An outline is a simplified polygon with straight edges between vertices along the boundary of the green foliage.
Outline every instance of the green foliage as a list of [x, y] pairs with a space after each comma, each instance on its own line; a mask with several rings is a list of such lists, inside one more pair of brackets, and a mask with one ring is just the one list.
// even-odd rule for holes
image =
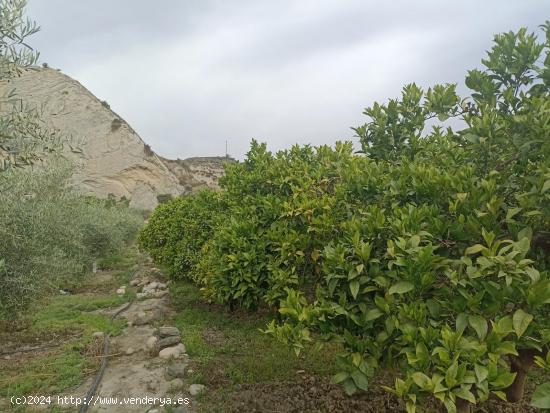
[[[540, 409], [546, 410], [550, 410], [550, 382], [546, 382], [538, 386], [532, 396], [531, 405]], [[535, 362], [538, 366], [546, 371], [550, 371], [550, 352], [547, 352], [546, 357], [538, 356], [535, 357]]]
[[[550, 248], [550, 105], [550, 23], [543, 26], [547, 38], [541, 43], [524, 29], [496, 36], [494, 46], [483, 63], [486, 69], [470, 71], [465, 81], [472, 94], [463, 99], [457, 95], [455, 85], [436, 85], [425, 92], [415, 85], [405, 86], [401, 98], [364, 110], [370, 121], [356, 129], [365, 155], [353, 153], [352, 143], [337, 143], [334, 148], [299, 146], [273, 154], [254, 140], [244, 162], [227, 165], [221, 184], [226, 215], [207, 231], [193, 251], [202, 251], [196, 270], [206, 295], [222, 303], [248, 308], [277, 307], [280, 320], [269, 323], [266, 331], [301, 353], [309, 341], [336, 341], [344, 345], [339, 362], [340, 372], [332, 379], [350, 393], [365, 388], [379, 369], [389, 367], [398, 372], [394, 387], [386, 388], [405, 400], [408, 412], [413, 412], [428, 398], [439, 400], [450, 413], [461, 409], [465, 403], [482, 403], [492, 395], [506, 399], [506, 392], [520, 375], [513, 365], [530, 362], [526, 355], [533, 351], [546, 354], [550, 340], [550, 263], [547, 255]], [[164, 205], [158, 209], [167, 215], [154, 238], [163, 242], [188, 230], [184, 219], [173, 229], [168, 219], [177, 220]], [[183, 249], [172, 242], [170, 248], [162, 250], [162, 261], [169, 264]], [[445, 123], [449, 117], [459, 117], [464, 128], [455, 131]]]
[[119, 252], [136, 233], [142, 221], [141, 215], [122, 204], [81, 196], [72, 191], [67, 185], [72, 171], [69, 167], [51, 166], [45, 170], [25, 168], [4, 172], [0, 181], [0, 191], [2, 199], [0, 203], [0, 258], [0, 316], [13, 317], [33, 300], [64, 286], [69, 278], [91, 268], [92, 261], [105, 255]]
[[155, 260], [166, 268], [170, 276], [177, 279], [187, 277], [200, 283], [201, 281], [196, 268], [201, 256], [201, 252], [205, 242], [213, 236], [213, 231], [223, 217], [222, 212], [224, 207], [220, 195], [212, 190], [203, 190], [194, 195], [169, 200], [159, 205], [149, 219], [147, 225], [143, 227], [139, 235], [139, 243], [142, 248], [146, 249]]
[[26, 0], [2, 0], [0, 3], [0, 80], [4, 80], [19, 74], [21, 68], [35, 64], [38, 58], [38, 54], [26, 43], [26, 38], [34, 34], [39, 31], [38, 25], [30, 19], [24, 17], [24, 13], [27, 2]]
[[[62, 142], [61, 137], [50, 132], [41, 120], [39, 111], [24, 104], [18, 97], [14, 89], [0, 96], [0, 173], [11, 167], [31, 164], [36, 162], [45, 154], [59, 150]], [[20, 74], [22, 70], [36, 63], [39, 55], [27, 44], [27, 38], [40, 30], [36, 23], [24, 17], [26, 0], [0, 0], [0, 81], [5, 81]]]
[[[97, 258], [116, 253], [135, 235], [142, 219], [126, 205], [112, 199], [104, 201], [77, 195], [69, 185], [71, 169], [59, 155], [64, 139], [46, 127], [37, 109], [28, 107], [19, 99], [13, 90], [0, 98], [0, 317], [14, 317], [34, 299], [63, 286], [67, 278], [83, 272]], [[37, 24], [24, 17], [26, 0], [0, 0], [0, 80], [5, 81], [21, 74], [22, 70], [36, 63], [38, 56], [27, 43], [27, 38], [39, 30]]]

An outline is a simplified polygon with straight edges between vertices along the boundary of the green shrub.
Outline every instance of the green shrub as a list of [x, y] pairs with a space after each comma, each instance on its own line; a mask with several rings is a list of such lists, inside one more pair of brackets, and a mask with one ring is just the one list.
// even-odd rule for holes
[[[389, 366], [400, 372], [391, 391], [404, 399], [410, 412], [429, 398], [437, 399], [450, 411], [468, 411], [470, 404], [486, 401], [491, 394], [514, 402], [522, 398], [526, 374], [537, 354], [547, 354], [550, 335], [548, 316], [550, 293], [548, 250], [550, 235], [549, 113], [550, 34], [546, 25], [546, 43], [538, 44], [535, 36], [522, 31], [497, 36], [485, 64], [486, 71], [470, 71], [465, 84], [474, 91], [465, 101], [456, 96], [454, 85], [437, 86], [424, 92], [413, 84], [404, 88], [402, 98], [364, 110], [371, 121], [356, 129], [367, 157], [359, 160], [333, 184], [350, 208], [347, 219], [342, 215], [334, 238], [321, 250], [321, 276], [313, 299], [296, 290], [290, 290], [279, 311], [287, 317], [283, 325], [270, 324], [268, 331], [298, 349], [316, 333], [320, 339], [343, 339], [348, 351], [341, 359], [342, 372], [333, 378], [349, 392], [367, 388], [368, 382], [380, 367]], [[457, 132], [437, 126], [426, 135], [425, 120], [436, 117], [442, 122], [453, 116], [461, 116], [466, 128]]]
[[194, 194], [166, 201], [158, 206], [148, 220], [147, 225], [143, 227], [139, 235], [139, 243], [141, 247], [148, 251], [155, 260], [166, 268], [170, 276], [177, 279], [186, 277], [201, 283], [196, 267], [201, 257], [201, 250], [206, 241], [213, 236], [214, 229], [223, 218], [224, 205], [220, 194], [210, 190], [206, 189]]
[[[26, 107], [13, 90], [0, 98], [0, 317], [14, 317], [31, 301], [61, 287], [67, 277], [73, 277], [91, 266], [92, 261], [104, 255], [117, 252], [135, 235], [142, 221], [140, 215], [129, 209], [127, 204], [110, 199], [101, 200], [80, 196], [70, 188], [69, 181], [71, 169], [59, 155], [63, 147], [69, 140], [50, 130], [40, 116], [40, 111], [35, 108]], [[38, 24], [24, 17], [26, 0], [0, 0], [0, 81], [6, 81], [20, 74], [23, 69], [36, 63], [38, 55], [28, 44], [27, 38], [39, 30]]]
[[[332, 379], [350, 393], [366, 389], [372, 377], [383, 367], [396, 372], [395, 386], [386, 388], [403, 399], [410, 413], [430, 399], [438, 401], [450, 412], [468, 412], [471, 404], [482, 403], [492, 395], [512, 401], [521, 399], [528, 369], [547, 353], [550, 340], [550, 265], [548, 254], [550, 247], [550, 75], [550, 24], [546, 24], [543, 44], [524, 30], [495, 36], [495, 45], [483, 62], [487, 69], [470, 71], [465, 82], [473, 93], [464, 100], [456, 94], [455, 85], [438, 85], [425, 91], [414, 85], [405, 86], [401, 98], [364, 110], [370, 121], [356, 129], [364, 153], [356, 154], [350, 142], [328, 147], [298, 146], [273, 154], [254, 140], [245, 161], [226, 166], [226, 173], [220, 182], [226, 215], [210, 222], [193, 247], [193, 276], [204, 285], [205, 294], [223, 303], [250, 308], [274, 305], [283, 319], [270, 323], [266, 331], [301, 351], [308, 340], [343, 342], [345, 350], [339, 360], [341, 371]], [[155, 242], [142, 244], [158, 259], [170, 266], [188, 256], [189, 240], [178, 246], [183, 233], [197, 234], [192, 219], [197, 213], [209, 217], [208, 205], [194, 197], [182, 201], [183, 213], [169, 203], [158, 207], [158, 222], [143, 231]], [[450, 117], [460, 118], [464, 128], [455, 132], [446, 122]], [[434, 125], [430, 131], [424, 129], [429, 120]], [[219, 217], [215, 207], [209, 215]]]
[[0, 203], [0, 256], [4, 265], [0, 272], [0, 315], [13, 317], [31, 301], [44, 294], [62, 287], [67, 277], [73, 277], [90, 268], [93, 261], [102, 256], [120, 251], [136, 233], [142, 222], [141, 216], [123, 204], [114, 204], [109, 201], [84, 197], [71, 190], [68, 184], [71, 174], [71, 168], [51, 159], [48, 168], [31, 169], [27, 168], [11, 170], [0, 174], [0, 191], [2, 199]]

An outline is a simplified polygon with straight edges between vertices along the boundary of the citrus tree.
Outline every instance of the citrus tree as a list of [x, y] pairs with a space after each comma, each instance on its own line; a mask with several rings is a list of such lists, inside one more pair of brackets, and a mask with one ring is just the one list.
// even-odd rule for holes
[[[351, 142], [339, 142], [333, 147], [296, 146], [273, 154], [254, 140], [245, 161], [226, 166], [226, 174], [220, 181], [223, 210], [209, 209], [207, 203], [196, 201], [202, 215], [222, 216], [201, 243], [193, 245], [189, 240], [162, 249], [170, 261], [188, 247], [199, 254], [195, 268], [206, 296], [225, 304], [252, 309], [265, 305], [277, 309], [276, 316], [265, 331], [292, 346], [298, 354], [312, 342], [341, 342], [340, 372], [332, 379], [349, 393], [366, 389], [382, 369], [395, 373], [394, 383], [384, 388], [400, 397], [408, 412], [420, 411], [426, 405], [440, 404], [449, 412], [464, 412], [494, 396], [513, 403], [522, 399], [529, 369], [546, 359], [550, 336], [550, 281], [548, 252], [550, 248], [550, 95], [550, 25], [542, 26], [542, 41], [524, 29], [495, 36], [494, 45], [482, 62], [485, 69], [469, 71], [465, 83], [470, 95], [459, 97], [455, 85], [437, 85], [425, 90], [413, 84], [404, 87], [401, 97], [366, 109], [367, 123], [355, 128], [363, 153], [354, 153]], [[148, 232], [168, 242], [173, 233], [168, 216], [153, 223]], [[190, 215], [181, 215], [174, 240], [182, 240], [189, 220], [191, 233], [197, 228]], [[546, 386], [537, 391], [536, 405], [543, 405]]]
[[[280, 311], [288, 317], [282, 326], [271, 325], [269, 331], [287, 341], [311, 340], [311, 330], [342, 338], [349, 352], [342, 360], [344, 371], [333, 378], [335, 383], [342, 383], [348, 392], [364, 388], [379, 367], [397, 367], [401, 373], [390, 390], [405, 400], [408, 411], [413, 412], [421, 401], [430, 397], [440, 400], [449, 412], [469, 410], [471, 405], [487, 400], [491, 393], [514, 403], [522, 398], [527, 374], [537, 356], [546, 355], [550, 334], [548, 319], [550, 284], [548, 273], [548, 252], [550, 244], [550, 173], [548, 160], [550, 123], [550, 35], [548, 22], [543, 28], [546, 38], [542, 43], [524, 29], [495, 36], [495, 44], [484, 61], [485, 70], [470, 70], [465, 83], [473, 92], [463, 100], [456, 94], [454, 85], [440, 85], [423, 91], [414, 84], [404, 87], [402, 97], [364, 110], [370, 121], [355, 129], [370, 163], [365, 169], [356, 195], [363, 198], [364, 219], [353, 218], [352, 230], [342, 232], [343, 239], [328, 244], [322, 252], [323, 279], [319, 284], [315, 301], [307, 300], [301, 292], [291, 290]], [[426, 133], [425, 123], [433, 117], [444, 123], [450, 117], [459, 117], [465, 125], [459, 132], [439, 123]], [[388, 168], [383, 177], [384, 185], [373, 190], [367, 177], [380, 168]], [[385, 208], [374, 220], [368, 211], [374, 206]]]

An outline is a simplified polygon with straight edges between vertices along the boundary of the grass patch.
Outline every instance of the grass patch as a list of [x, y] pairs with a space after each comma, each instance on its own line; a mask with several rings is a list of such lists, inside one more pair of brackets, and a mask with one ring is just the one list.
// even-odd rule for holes
[[[103, 314], [97, 310], [118, 307], [127, 302], [135, 293], [129, 288], [124, 296], [120, 296], [114, 293], [117, 288], [128, 282], [143, 259], [135, 247], [131, 246], [120, 255], [107, 258], [101, 262], [100, 268], [109, 268], [109, 270], [75, 277], [67, 285], [67, 289], [74, 294], [52, 296], [35, 303], [17, 323], [18, 328], [11, 336], [7, 333], [0, 336], [15, 343], [27, 343], [30, 347], [39, 346], [44, 342], [67, 342], [60, 347], [51, 348], [35, 353], [23, 353], [9, 361], [0, 359], [0, 396], [7, 397], [34, 394], [56, 394], [67, 388], [77, 385], [88, 375], [96, 372], [100, 361], [101, 341], [92, 341], [92, 332], [103, 331], [115, 337], [121, 333], [126, 323], [124, 319], [116, 319], [111, 324], [109, 315]], [[14, 406], [12, 410], [18, 412], [27, 412], [26, 408]], [[56, 407], [54, 411], [65, 411]]]
[[36, 313], [32, 325], [32, 329], [36, 331], [74, 331], [79, 329], [84, 333], [92, 333], [95, 331], [104, 331], [114, 335], [120, 334], [125, 322], [118, 319], [111, 325], [108, 316], [89, 312], [104, 308], [115, 307], [125, 303], [126, 299], [117, 295], [99, 296], [73, 295], [75, 296], [61, 296], [53, 297], [46, 306]]
[[92, 332], [103, 331], [114, 336], [121, 334], [126, 322], [117, 318], [111, 325], [109, 316], [90, 312], [101, 308], [115, 307], [125, 302], [125, 298], [116, 296], [70, 295], [52, 297], [33, 313], [28, 329], [24, 333], [30, 336], [34, 335], [41, 336], [47, 335], [54, 336], [61, 340], [70, 339], [68, 343], [52, 352], [30, 355], [28, 360], [25, 355], [14, 363], [0, 363], [0, 395], [6, 397], [35, 394], [55, 394], [69, 387], [79, 384], [85, 375], [95, 372], [99, 364], [99, 358], [95, 357], [101, 343], [92, 341]]
[[42, 357], [38, 359], [16, 366], [16, 369], [5, 371], [6, 374], [0, 380], [0, 395], [7, 397], [35, 394], [55, 394], [69, 387], [79, 384], [82, 379], [82, 372], [89, 363], [83, 355], [78, 352], [70, 351], [71, 352]]
[[188, 377], [189, 382], [202, 383], [211, 387], [227, 388], [238, 384], [276, 382], [296, 379], [297, 371], [304, 370], [312, 374], [327, 376], [335, 373], [335, 351], [330, 347], [323, 350], [309, 348], [298, 358], [291, 349], [261, 332], [272, 318], [272, 314], [254, 314], [232, 313], [223, 308], [205, 303], [202, 299], [198, 287], [186, 282], [176, 282], [171, 287], [173, 302], [179, 312], [174, 321], [181, 331], [189, 355], [197, 367], [197, 372]]

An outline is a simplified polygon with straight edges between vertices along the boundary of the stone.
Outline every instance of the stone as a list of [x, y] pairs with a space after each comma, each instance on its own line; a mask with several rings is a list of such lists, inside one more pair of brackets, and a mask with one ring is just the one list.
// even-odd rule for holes
[[158, 342], [158, 338], [153, 336], [154, 337], [149, 337], [145, 343], [145, 349], [146, 347], [148, 353], [152, 356], [157, 356], [160, 350], [157, 344]]
[[131, 347], [130, 347], [126, 350], [125, 354], [126, 352], [126, 355], [133, 355], [131, 354], [135, 353], [135, 349]]
[[158, 285], [158, 282], [154, 281], [144, 287], [144, 291], [146, 289], [150, 291], [152, 291], [156, 289]]
[[179, 343], [176, 347], [177, 348], [181, 351], [182, 354], [186, 353], [186, 348], [184, 344], [183, 343]]
[[158, 338], [154, 336], [152, 336], [148, 338], [145, 345], [147, 350], [152, 351], [156, 349], [157, 348]]
[[147, 298], [149, 294], [147, 293], [136, 293], [136, 298], [139, 300]]
[[188, 390], [191, 396], [196, 396], [205, 392], [206, 391], [206, 387], [204, 385], [200, 384], [191, 384]]
[[181, 356], [182, 352], [181, 348], [177, 346], [173, 346], [175, 347], [169, 347], [162, 349], [159, 353], [159, 357], [163, 359], [166, 359], [177, 358]]
[[155, 311], [151, 311], [147, 312], [142, 311], [138, 312], [133, 320], [133, 325], [141, 325], [148, 324], [161, 318], [162, 314], [160, 310], [156, 309]]
[[139, 279], [132, 279], [130, 282], [130, 286], [134, 286], [134, 287], [139, 285], [140, 281]]
[[162, 290], [158, 291], [154, 291], [152, 294], [153, 297], [156, 298], [161, 298], [167, 295], [168, 293], [168, 291], [166, 290]]
[[140, 322], [143, 321], [147, 318], [147, 313], [143, 311], [138, 311], [140, 312], [136, 313], [133, 323], [136, 325], [146, 324], [144, 323], [146, 322]]
[[159, 283], [161, 282], [158, 283], [156, 288], [160, 290], [166, 289], [167, 288], [167, 284], [163, 283]]
[[92, 336], [93, 339], [103, 339], [105, 335], [105, 333], [101, 331], [97, 331], [93, 333]]
[[183, 388], [184, 384], [183, 380], [179, 379], [181, 378], [178, 378], [174, 379], [169, 382], [171, 390], [180, 390]]
[[169, 336], [159, 340], [157, 344], [160, 349], [161, 349], [175, 345], [179, 343], [180, 343], [180, 337], [178, 336]]
[[125, 294], [126, 290], [125, 287], [122, 287], [116, 290], [117, 295], [118, 294], [121, 295]]
[[187, 364], [183, 363], [176, 363], [167, 367], [166, 372], [167, 376], [174, 378], [179, 378], [181, 379], [185, 377], [186, 372], [187, 368]]
[[158, 333], [161, 338], [172, 336], [180, 336], [181, 334], [180, 330], [176, 327], [167, 326], [163, 326], [158, 328]]
[[139, 283], [139, 286], [143, 286], [149, 283], [151, 280], [148, 276], [144, 276], [146, 277], [143, 277]]

